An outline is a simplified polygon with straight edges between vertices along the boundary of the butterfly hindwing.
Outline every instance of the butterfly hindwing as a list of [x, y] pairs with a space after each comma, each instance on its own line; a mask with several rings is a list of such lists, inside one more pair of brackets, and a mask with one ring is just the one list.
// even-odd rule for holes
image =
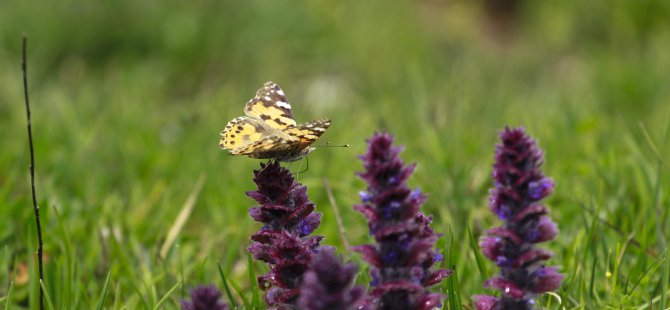
[[310, 145], [320, 137], [329, 127], [331, 123], [329, 119], [320, 119], [288, 128], [282, 131], [288, 135], [292, 137], [299, 139], [299, 143], [301, 147], [306, 147]]
[[292, 154], [299, 147], [299, 140], [284, 137], [276, 135], [269, 135], [242, 147], [231, 151], [231, 155], [245, 155], [254, 158], [271, 158], [284, 159], [291, 156], [287, 154]]
[[264, 87], [258, 90], [255, 97], [248, 101], [244, 110], [246, 115], [263, 121], [272, 128], [281, 129], [296, 125], [292, 112], [291, 107], [283, 91], [278, 85], [273, 82], [266, 82]]

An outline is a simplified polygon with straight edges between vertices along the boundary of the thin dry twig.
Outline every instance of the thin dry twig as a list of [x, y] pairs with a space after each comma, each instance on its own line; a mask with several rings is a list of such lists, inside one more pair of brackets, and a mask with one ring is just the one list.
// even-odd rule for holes
[[[44, 279], [43, 268], [43, 242], [40, 218], [39, 208], [36, 197], [34, 170], [35, 166], [34, 161], [34, 151], [32, 135], [31, 118], [28, 90], [26, 57], [27, 43], [27, 36], [24, 34], [22, 38], [22, 68], [23, 78], [24, 94], [27, 117], [27, 127], [30, 152], [30, 167], [31, 187], [33, 207], [35, 217], [38, 241], [38, 247], [37, 252], [38, 258], [39, 280], [42, 283]], [[44, 310], [44, 293], [43, 288], [40, 284], [40, 309]]]
[[333, 209], [336, 220], [338, 227], [339, 232], [343, 243], [346, 249], [350, 249], [350, 247], [342, 220], [341, 216], [332, 192], [332, 189], [327, 179], [323, 178], [323, 184], [327, 194], [330, 203]]

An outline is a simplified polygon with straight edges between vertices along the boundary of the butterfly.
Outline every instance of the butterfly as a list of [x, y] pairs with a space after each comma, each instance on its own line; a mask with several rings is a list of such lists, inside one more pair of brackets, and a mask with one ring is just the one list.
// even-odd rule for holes
[[313, 121], [298, 125], [294, 119], [290, 104], [281, 88], [273, 82], [268, 82], [256, 92], [256, 96], [247, 102], [244, 109], [246, 116], [242, 116], [232, 119], [221, 132], [219, 146], [233, 155], [245, 155], [252, 158], [263, 159], [271, 159], [288, 162], [295, 161], [304, 157], [314, 150], [310, 145], [318, 139], [331, 125], [331, 121], [326, 118]]

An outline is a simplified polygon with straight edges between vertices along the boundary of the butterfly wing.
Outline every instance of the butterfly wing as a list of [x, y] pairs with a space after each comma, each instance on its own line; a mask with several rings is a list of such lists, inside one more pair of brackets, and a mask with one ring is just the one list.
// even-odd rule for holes
[[247, 116], [263, 121], [270, 127], [281, 130], [296, 125], [292, 112], [291, 107], [284, 93], [280, 87], [273, 82], [266, 82], [262, 88], [257, 91], [256, 96], [247, 102], [244, 111]]
[[298, 158], [297, 154], [300, 154], [299, 144], [299, 140], [292, 139], [277, 135], [269, 135], [244, 146], [231, 151], [231, 155], [245, 155], [252, 158], [265, 159], [269, 158], [281, 161], [287, 161], [286, 158]]
[[221, 148], [229, 150], [231, 154], [235, 154], [239, 150], [244, 148], [253, 143], [262, 139], [267, 136], [272, 135], [272, 129], [259, 120], [250, 117], [242, 116], [231, 120], [221, 132], [219, 144]]
[[331, 124], [330, 120], [324, 118], [284, 129], [283, 132], [287, 134], [288, 136], [296, 138], [298, 142], [298, 149], [303, 149], [307, 147], [317, 140], [329, 127]]

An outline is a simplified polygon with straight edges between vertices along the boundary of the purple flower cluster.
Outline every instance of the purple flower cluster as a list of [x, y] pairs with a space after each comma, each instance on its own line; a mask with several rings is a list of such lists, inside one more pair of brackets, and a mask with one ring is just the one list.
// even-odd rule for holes
[[305, 273], [302, 286], [301, 295], [298, 303], [300, 309], [311, 310], [340, 310], [355, 309], [362, 300], [364, 296], [365, 291], [363, 287], [352, 287], [352, 283], [357, 273], [357, 268], [355, 264], [351, 263], [345, 265], [341, 261], [335, 254], [334, 249], [322, 248], [315, 256], [311, 268]]
[[480, 244], [483, 254], [500, 267], [500, 274], [485, 281], [485, 287], [498, 289], [502, 294], [501, 298], [484, 295], [475, 296], [475, 304], [478, 310], [509, 309], [533, 309], [534, 297], [539, 294], [555, 290], [559, 287], [563, 276], [554, 267], [545, 267], [542, 263], [552, 257], [553, 253], [547, 250], [536, 248], [534, 244], [554, 239], [558, 232], [557, 226], [548, 216], [549, 209], [538, 201], [553, 193], [554, 183], [552, 179], [544, 176], [540, 168], [543, 162], [543, 153], [532, 138], [528, 136], [522, 128], [511, 129], [507, 128], [500, 133], [501, 143], [496, 146], [495, 161], [493, 168], [494, 187], [490, 194], [490, 208], [503, 222], [503, 226], [493, 228], [487, 231], [487, 236], [481, 238]]
[[204, 286], [199, 286], [191, 290], [190, 293], [191, 300], [181, 300], [181, 310], [227, 310], [231, 308], [228, 305], [220, 301], [221, 294], [219, 290], [213, 285], [206, 286], [202, 285]]
[[[344, 264], [332, 248], [320, 246], [323, 236], [309, 236], [320, 224], [321, 214], [314, 213], [315, 204], [308, 199], [306, 187], [297, 182], [289, 171], [274, 160], [253, 173], [257, 189], [246, 193], [259, 204], [248, 211], [253, 220], [263, 223], [263, 227], [251, 237], [252, 243], [248, 249], [255, 259], [269, 264], [269, 272], [258, 277], [259, 286], [265, 291], [264, 300], [270, 309], [302, 309], [311, 310], [334, 309], [410, 309], [425, 310], [440, 307], [445, 296], [427, 289], [450, 275], [452, 271], [433, 267], [443, 259], [434, 246], [440, 236], [430, 226], [433, 218], [420, 212], [426, 197], [419, 189], [411, 190], [406, 183], [415, 168], [414, 164], [407, 165], [398, 157], [403, 148], [393, 145], [393, 135], [377, 132], [368, 142], [367, 152], [361, 157], [365, 170], [357, 175], [367, 183], [367, 189], [360, 193], [362, 203], [353, 207], [365, 216], [375, 243], [353, 247], [370, 265], [370, 291], [351, 285], [358, 271], [354, 264]], [[500, 273], [485, 282], [484, 287], [500, 290], [501, 297], [480, 295], [473, 297], [478, 310], [533, 309], [535, 296], [558, 289], [564, 276], [554, 267], [547, 267], [542, 264], [553, 256], [553, 252], [538, 248], [534, 244], [554, 239], [558, 232], [557, 226], [548, 216], [548, 208], [539, 202], [553, 192], [555, 182], [542, 174], [543, 153], [522, 128], [507, 128], [500, 133], [501, 142], [496, 148], [493, 171], [494, 185], [490, 195], [490, 208], [503, 222], [502, 226], [489, 229], [480, 241], [481, 252], [500, 267]], [[227, 305], [218, 301], [220, 294], [214, 287], [201, 287], [191, 291], [192, 301], [182, 301], [182, 309], [228, 309]]]
[[273, 309], [293, 308], [297, 303], [304, 274], [308, 269], [323, 237], [319, 236], [308, 237], [319, 225], [321, 215], [313, 212], [316, 205], [308, 199], [306, 187], [296, 182], [289, 170], [282, 168], [276, 161], [268, 164], [261, 164], [261, 169], [254, 172], [254, 180], [258, 190], [246, 192], [248, 196], [255, 200], [260, 205], [250, 209], [249, 214], [254, 220], [263, 223], [263, 227], [251, 237], [252, 243], [248, 249], [255, 259], [266, 262], [271, 270], [266, 274], [258, 277], [258, 281], [261, 288], [267, 291], [264, 296], [264, 302]]
[[371, 235], [375, 238], [376, 244], [358, 246], [353, 249], [362, 254], [363, 258], [372, 265], [371, 272], [372, 279], [370, 296], [366, 299], [364, 306], [371, 309], [431, 309], [440, 305], [444, 295], [429, 292], [426, 288], [440, 282], [452, 272], [444, 269], [433, 270], [432, 266], [441, 260], [442, 256], [433, 248], [439, 236], [429, 226], [432, 218], [421, 213], [420, 209], [426, 198], [419, 189], [411, 190], [405, 182], [414, 170], [415, 165], [405, 165], [399, 157], [402, 148], [393, 146], [393, 137], [386, 133], [377, 133], [368, 142], [367, 152], [361, 158], [364, 164], [365, 171], [358, 174], [368, 185], [367, 190], [360, 193], [362, 204], [356, 205], [355, 209], [360, 212], [367, 218]]

